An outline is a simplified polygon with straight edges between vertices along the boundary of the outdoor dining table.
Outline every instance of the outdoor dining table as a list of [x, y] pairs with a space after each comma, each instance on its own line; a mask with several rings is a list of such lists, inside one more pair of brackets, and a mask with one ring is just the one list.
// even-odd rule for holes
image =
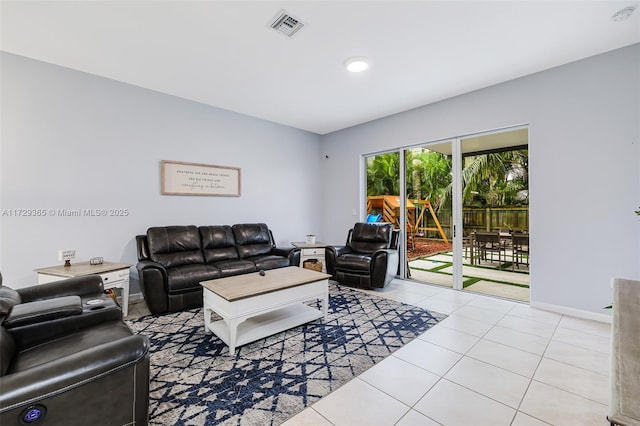
[[[479, 265], [479, 256], [474, 258], [474, 254], [476, 242], [476, 236], [477, 232], [473, 231], [469, 236], [463, 238], [463, 245], [465, 239], [467, 240], [469, 249], [469, 256], [471, 265], [475, 265], [475, 260], [478, 260]], [[484, 232], [485, 234], [489, 233], [498, 235], [500, 240], [500, 244], [504, 243], [505, 249], [508, 244], [509, 246], [512, 239], [512, 234], [508, 232]]]

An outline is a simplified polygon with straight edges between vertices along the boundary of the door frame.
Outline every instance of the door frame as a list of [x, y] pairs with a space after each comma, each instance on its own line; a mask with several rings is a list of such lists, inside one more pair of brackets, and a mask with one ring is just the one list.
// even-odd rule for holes
[[[463, 290], [463, 245], [462, 234], [463, 230], [462, 179], [462, 140], [474, 137], [485, 136], [502, 133], [525, 128], [528, 130], [528, 136], [527, 145], [530, 145], [530, 123], [523, 123], [477, 132], [462, 134], [456, 136], [407, 145], [403, 145], [392, 149], [361, 154], [360, 165], [362, 181], [360, 187], [360, 205], [365, 207], [361, 209], [360, 220], [364, 220], [366, 216], [367, 180], [366, 173], [367, 169], [366, 162], [367, 157], [395, 152], [399, 153], [399, 186], [401, 194], [406, 194], [406, 161], [405, 150], [421, 147], [428, 149], [430, 145], [442, 144], [447, 142], [451, 143], [452, 157], [452, 210], [453, 232], [452, 240], [453, 248], [453, 289]], [[411, 280], [407, 275], [407, 263], [406, 242], [403, 238], [400, 251], [400, 257], [399, 278], [406, 280]], [[406, 228], [407, 221], [406, 214], [406, 196], [399, 197], [401, 214], [399, 226], [401, 230]], [[402, 232], [403, 237], [407, 232]]]

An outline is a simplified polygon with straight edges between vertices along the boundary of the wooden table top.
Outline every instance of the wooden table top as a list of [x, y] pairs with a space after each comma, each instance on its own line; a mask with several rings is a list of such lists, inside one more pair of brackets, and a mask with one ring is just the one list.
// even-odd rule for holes
[[303, 249], [306, 248], [323, 248], [327, 246], [327, 244], [319, 241], [315, 242], [317, 243], [310, 244], [305, 242], [291, 242], [291, 243], [294, 247]]
[[117, 270], [131, 268], [131, 264], [112, 262], [108, 262], [106, 261], [98, 265], [92, 265], [88, 262], [81, 262], [73, 263], [67, 267], [60, 265], [36, 269], [34, 271], [41, 274], [45, 274], [63, 277], [75, 277], [96, 274], [100, 274]]
[[288, 267], [266, 270], [264, 276], [260, 276], [258, 272], [233, 276], [200, 282], [204, 288], [213, 292], [228, 301], [233, 301], [281, 290], [327, 279], [331, 277], [331, 275], [293, 266]]

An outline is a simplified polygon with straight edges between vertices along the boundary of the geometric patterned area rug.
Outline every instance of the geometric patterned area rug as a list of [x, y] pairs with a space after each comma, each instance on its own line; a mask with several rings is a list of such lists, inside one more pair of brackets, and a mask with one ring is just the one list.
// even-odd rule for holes
[[151, 344], [150, 396], [149, 419], [151, 425], [278, 425], [385, 358], [445, 317], [420, 308], [357, 291], [330, 281], [328, 321], [317, 320], [267, 338], [239, 347], [233, 357], [229, 355], [228, 347], [213, 334], [205, 334], [202, 308], [171, 314], [151, 315], [127, 322], [134, 332], [148, 336]]

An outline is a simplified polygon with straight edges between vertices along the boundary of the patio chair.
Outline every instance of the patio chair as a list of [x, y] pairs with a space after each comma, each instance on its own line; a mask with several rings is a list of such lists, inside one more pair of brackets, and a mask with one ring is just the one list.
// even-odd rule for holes
[[479, 265], [481, 260], [488, 260], [487, 254], [490, 253], [491, 257], [490, 261], [494, 262], [494, 254], [498, 253], [498, 263], [501, 263], [502, 253], [505, 253], [506, 258], [506, 250], [504, 242], [502, 241], [498, 232], [476, 232], [474, 237], [475, 245], [475, 251], [477, 254], [476, 258]]
[[473, 249], [472, 245], [473, 243], [473, 239], [472, 235], [466, 235], [462, 237], [463, 257], [466, 259], [470, 259], [470, 262], [473, 263]]
[[512, 266], [512, 272], [516, 268], [520, 269], [520, 265], [524, 265], [529, 266], [529, 234], [525, 233], [514, 233], [512, 236], [512, 255], [513, 259]]

